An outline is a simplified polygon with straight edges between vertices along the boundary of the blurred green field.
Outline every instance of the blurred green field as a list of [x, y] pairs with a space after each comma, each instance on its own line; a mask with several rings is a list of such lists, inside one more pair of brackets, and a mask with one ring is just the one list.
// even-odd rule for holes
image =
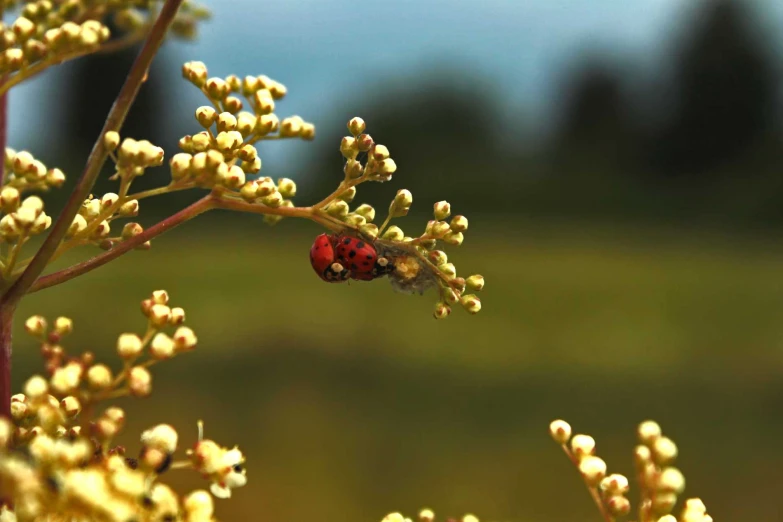
[[[777, 515], [775, 496], [783, 485], [780, 406], [783, 401], [783, 237], [742, 238], [691, 231], [495, 221], [472, 229], [463, 247], [449, 251], [460, 272], [485, 274], [484, 310], [473, 318], [457, 309], [446, 322], [431, 319], [434, 296], [395, 295], [386, 281], [327, 286], [310, 271], [307, 252], [316, 229], [281, 225], [270, 230], [246, 218], [219, 233], [192, 223], [153, 244], [151, 252], [133, 253], [74, 282], [35, 294], [24, 301], [17, 323], [32, 313], [73, 316], [76, 330], [68, 346], [110, 358], [117, 333], [144, 328], [137, 303], [154, 289], [167, 288], [175, 305], [184, 306], [201, 342], [198, 351], [155, 368], [156, 392], [151, 400], [125, 402], [132, 418], [124, 440], [132, 448], [140, 428], [165, 420], [178, 426], [185, 446], [194, 440], [196, 419], [205, 419], [207, 435], [227, 443], [238, 442], [248, 455], [249, 485], [218, 507], [221, 520], [278, 520], [375, 521], [391, 510], [415, 511], [428, 505], [444, 516], [474, 512], [481, 518], [522, 522], [599, 520], [577, 475], [546, 434], [548, 421], [561, 416], [598, 439], [598, 449], [613, 471], [629, 473], [635, 424], [654, 417], [680, 445], [688, 493], [703, 497], [716, 520], [773, 520]], [[15, 385], [39, 366], [36, 352], [17, 327]], [[195, 486], [201, 482], [183, 476], [180, 483]]]

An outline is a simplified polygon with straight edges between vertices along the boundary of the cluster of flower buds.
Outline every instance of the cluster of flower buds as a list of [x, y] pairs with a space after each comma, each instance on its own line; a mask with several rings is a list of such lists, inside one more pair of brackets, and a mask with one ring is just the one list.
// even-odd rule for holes
[[[26, 69], [35, 64], [51, 65], [95, 51], [110, 39], [110, 31], [103, 22], [108, 14], [118, 31], [131, 34], [124, 40], [129, 44], [139, 40], [144, 36], [158, 12], [160, 0], [142, 3], [132, 0], [93, 1], [81, 0], [58, 1], [46, 0], [28, 0], [23, 7], [19, 17], [9, 25], [0, 23], [0, 73], [14, 73], [25, 74]], [[209, 12], [199, 5], [185, 1], [178, 11], [171, 28], [172, 34], [184, 38], [191, 38], [195, 35], [198, 22], [209, 18]]]
[[0, 73], [6, 74], [19, 72], [30, 66], [40, 62], [57, 63], [75, 56], [86, 54], [95, 50], [110, 37], [109, 29], [98, 20], [86, 20], [80, 23], [59, 20], [52, 1], [38, 1], [29, 3], [24, 13], [9, 26], [0, 25]]
[[[99, 198], [90, 195], [83, 203], [66, 233], [66, 238], [78, 241], [84, 241], [98, 245], [102, 248], [109, 249], [116, 242], [128, 239], [141, 233], [144, 229], [137, 223], [127, 223], [123, 228], [120, 236], [111, 237], [111, 222], [116, 219], [138, 216], [139, 204], [136, 199], [121, 198], [117, 193], [107, 193]], [[138, 247], [142, 249], [149, 248], [148, 242]]]
[[[283, 98], [288, 91], [284, 85], [264, 75], [256, 76], [246, 76], [243, 80], [234, 74], [224, 78], [208, 77], [207, 67], [201, 62], [186, 62], [182, 69], [183, 77], [199, 88], [217, 110], [208, 111], [205, 106], [197, 110], [196, 119], [206, 130], [197, 136], [206, 135], [212, 139], [211, 127], [215, 125], [214, 148], [224, 153], [227, 160], [238, 157], [238, 149], [242, 146], [236, 146], [234, 138], [240, 137], [240, 142], [249, 143], [264, 139], [275, 138], [292, 138], [313, 139], [315, 132], [314, 124], [306, 122], [299, 116], [292, 116], [281, 119], [275, 114], [275, 102]], [[185, 137], [179, 144], [185, 152], [200, 152], [205, 150], [203, 138]], [[240, 158], [243, 162], [254, 163], [254, 159]], [[246, 101], [248, 111], [244, 110]], [[218, 148], [218, 137], [221, 144]]]
[[[442, 319], [450, 315], [451, 307], [458, 304], [471, 314], [477, 314], [481, 309], [481, 300], [474, 294], [484, 288], [484, 276], [474, 274], [466, 278], [458, 277], [455, 265], [449, 261], [446, 252], [437, 249], [439, 241], [452, 246], [459, 246], [463, 240], [463, 232], [467, 231], [468, 221], [464, 216], [458, 215], [451, 218], [450, 222], [445, 220], [451, 215], [450, 204], [446, 201], [441, 201], [434, 204], [434, 220], [429, 221], [423, 234], [416, 238], [408, 237], [399, 226], [391, 226], [384, 231], [381, 237], [382, 243], [388, 242], [390, 250], [394, 250], [394, 242], [413, 246], [416, 252], [412, 255], [398, 256], [395, 260], [396, 271], [391, 274], [392, 284], [397, 290], [410, 293], [415, 291], [422, 292], [428, 287], [437, 285], [439, 292], [439, 298], [435, 306], [433, 314], [435, 318]], [[390, 205], [389, 218], [406, 216], [412, 204], [412, 194], [404, 189], [399, 191]]]
[[[34, 431], [23, 438], [18, 434], [22, 429], [7, 419], [0, 419], [0, 482], [5, 500], [12, 500], [13, 510], [3, 505], [0, 520], [42, 520], [57, 515], [58, 519], [123, 521], [134, 520], [181, 520], [185, 522], [213, 522], [214, 504], [212, 497], [206, 490], [196, 490], [181, 498], [172, 488], [157, 479], [173, 465], [179, 435], [170, 425], [161, 424], [144, 431], [141, 436], [141, 446], [138, 458], [128, 457], [124, 446], [109, 446], [109, 437], [87, 437], [74, 427], [67, 435]], [[238, 448], [228, 449], [210, 441], [212, 454], [205, 461], [215, 465], [213, 455], [220, 455], [219, 460], [234, 463], [230, 472], [220, 472], [221, 480], [231, 483], [231, 487], [241, 487], [246, 481], [244, 469], [239, 473], [236, 469], [244, 459]], [[105, 432], [117, 433], [124, 422], [124, 411], [110, 406], [92, 425], [100, 425]], [[219, 498], [230, 496], [230, 489], [213, 483], [211, 489], [220, 492]], [[181, 468], [190, 467], [210, 478], [214, 477], [195, 467], [187, 459], [176, 463]]]
[[[39, 234], [48, 229], [52, 222], [51, 217], [45, 213], [43, 200], [37, 196], [28, 196], [22, 200], [19, 192], [16, 188], [6, 186], [0, 190], [0, 208], [4, 214], [0, 221], [0, 241], [17, 246], [24, 244], [31, 236]], [[12, 265], [14, 260], [9, 260], [7, 264]]]
[[[643, 494], [641, 510], [652, 514], [663, 522], [670, 522], [677, 519], [671, 514], [678, 500], [678, 496], [685, 490], [685, 479], [681, 471], [673, 465], [679, 451], [676, 444], [662, 433], [661, 427], [655, 421], [644, 421], [638, 427], [639, 444], [634, 451], [634, 458]], [[711, 522], [711, 518], [706, 513], [706, 509], [701, 509], [698, 513], [692, 512], [697, 505], [704, 507], [699, 499], [686, 500], [686, 505], [680, 518], [681, 522]]]
[[[645, 421], [638, 426], [639, 444], [633, 453], [638, 474], [641, 497], [639, 512], [640, 520], [663, 522], [711, 522], [712, 518], [707, 513], [700, 499], [688, 499], [679, 519], [671, 514], [677, 501], [677, 495], [684, 491], [685, 481], [683, 474], [672, 464], [677, 455], [677, 448], [672, 440], [663, 436], [659, 425], [653, 421]], [[607, 464], [595, 454], [595, 440], [591, 436], [582, 434], [572, 435], [571, 425], [562, 420], [555, 420], [550, 425], [550, 436], [560, 445], [578, 468], [586, 484], [600, 503], [599, 508], [611, 518], [629, 514], [631, 506], [625, 495], [629, 492], [629, 480], [621, 474], [607, 474]]]
[[[131, 0], [115, 0], [107, 3], [116, 9], [112, 17], [113, 25], [122, 32], [131, 34], [144, 33], [151, 23], [155, 13], [154, 9], [141, 10], [140, 7], [153, 7], [157, 2], [149, 2], [141, 3]], [[196, 36], [198, 22], [208, 19], [210, 15], [209, 11], [201, 5], [186, 0], [182, 3], [172, 24], [171, 29], [172, 34], [184, 39], [192, 39]]]
[[[51, 325], [41, 316], [30, 317], [25, 323], [25, 330], [40, 342], [48, 376], [36, 375], [27, 380], [22, 393], [12, 396], [11, 419], [0, 419], [0, 503], [10, 501], [9, 505], [0, 505], [0, 521], [58, 519], [123, 521], [134, 520], [181, 520], [185, 522], [212, 522], [214, 510], [213, 497], [228, 498], [232, 489], [246, 484], [245, 457], [237, 447], [227, 448], [201, 436], [203, 429], [199, 421], [199, 443], [179, 461], [175, 460], [179, 436], [170, 424], [159, 424], [142, 432], [138, 457], [129, 457], [125, 447], [114, 442], [125, 425], [126, 412], [117, 406], [108, 406], [96, 416], [85, 419], [79, 417], [92, 412], [99, 401], [126, 395], [142, 396], [151, 393], [151, 378], [147, 368], [158, 361], [194, 349], [197, 339], [190, 329], [181, 325], [186, 316], [181, 308], [170, 307], [167, 292], [160, 290], [141, 302], [141, 310], [149, 322], [145, 335], [121, 334], [116, 348], [124, 364], [116, 376], [108, 366], [95, 363], [93, 354], [87, 352], [78, 357], [70, 357], [60, 343], [74, 330], [72, 320], [58, 317]], [[199, 489], [183, 497], [158, 480], [160, 475], [172, 468], [191, 469], [210, 481], [212, 494]], [[161, 332], [164, 327], [177, 328], [171, 337]], [[149, 357], [144, 361], [138, 361], [145, 353]]]
[[[396, 164], [390, 156], [389, 149], [385, 145], [375, 143], [370, 135], [365, 133], [366, 125], [362, 118], [354, 117], [348, 123], [348, 128], [351, 135], [343, 138], [340, 144], [340, 150], [345, 160], [344, 171], [346, 179], [355, 182], [365, 180], [383, 182], [391, 180], [396, 168]], [[365, 163], [361, 162], [363, 154], [366, 154]]]
[[[400, 513], [390, 513], [383, 518], [381, 522], [414, 522], [411, 518], [405, 516]], [[434, 522], [435, 518], [434, 512], [430, 509], [422, 509], [419, 513], [417, 518], [418, 522]], [[467, 514], [460, 518], [450, 517], [446, 519], [446, 522], [479, 522], [479, 519], [475, 515]]]
[[22, 193], [29, 191], [44, 191], [62, 186], [66, 179], [62, 171], [56, 168], [49, 169], [40, 161], [36, 159], [27, 151], [21, 151], [17, 152], [10, 148], [6, 148], [4, 159], [5, 172], [7, 173], [4, 187], [13, 188]]
[[164, 160], [164, 150], [146, 140], [137, 141], [131, 138], [126, 138], [121, 141], [120, 135], [114, 131], [108, 131], [103, 138], [104, 144], [108, 151], [116, 154], [116, 174], [110, 179], [119, 179], [128, 183], [134, 178], [143, 175], [146, 169], [162, 165]]

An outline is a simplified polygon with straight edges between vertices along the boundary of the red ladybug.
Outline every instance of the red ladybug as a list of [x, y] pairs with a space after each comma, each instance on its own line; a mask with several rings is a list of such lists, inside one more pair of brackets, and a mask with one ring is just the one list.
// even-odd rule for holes
[[326, 282], [344, 282], [349, 278], [350, 272], [342, 262], [335, 255], [334, 243], [335, 239], [334, 235], [324, 234], [317, 236], [311, 248], [310, 255], [311, 265], [319, 277]]
[[373, 245], [362, 240], [352, 237], [338, 236], [335, 247], [336, 258], [344, 263], [345, 267], [349, 269], [353, 278], [358, 279], [364, 279], [364, 276], [371, 275], [376, 262], [378, 258], [377, 253]]

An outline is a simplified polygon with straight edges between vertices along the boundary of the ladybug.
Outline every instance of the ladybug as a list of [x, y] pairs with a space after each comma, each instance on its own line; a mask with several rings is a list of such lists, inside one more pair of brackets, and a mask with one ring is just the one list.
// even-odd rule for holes
[[335, 237], [325, 233], [316, 237], [310, 252], [310, 258], [311, 264], [317, 275], [323, 280], [327, 282], [345, 282], [350, 276], [350, 272], [340, 261], [335, 255], [335, 251], [334, 247]]
[[335, 250], [336, 258], [343, 263], [348, 268], [355, 279], [360, 279], [364, 280], [364, 276], [371, 275], [378, 259], [377, 253], [373, 245], [362, 240], [352, 237], [338, 236], [336, 240]]

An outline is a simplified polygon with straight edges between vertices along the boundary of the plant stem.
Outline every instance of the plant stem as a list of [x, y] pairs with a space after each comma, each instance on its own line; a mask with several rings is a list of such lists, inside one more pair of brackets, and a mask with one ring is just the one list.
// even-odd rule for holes
[[119, 131], [142, 84], [152, 61], [164, 38], [183, 0], [166, 0], [158, 18], [150, 31], [144, 44], [113, 106], [90, 154], [84, 171], [65, 207], [52, 227], [51, 231], [29, 265], [0, 301], [0, 307], [5, 303], [16, 304], [31, 287], [43, 271], [66, 233], [83, 202], [93, 187], [108, 156], [108, 152], [104, 144], [104, 135], [110, 131]]
[[10, 418], [11, 376], [12, 327], [13, 323], [14, 307], [9, 305], [4, 305], [0, 307], [0, 418], [5, 417]]
[[86, 273], [107, 263], [129, 251], [185, 222], [217, 206], [215, 197], [210, 194], [204, 197], [139, 234], [118, 244], [109, 250], [92, 258], [51, 274], [42, 277], [35, 281], [29, 290], [30, 293], [60, 284], [73, 278]]
[[7, 143], [7, 123], [8, 117], [7, 113], [8, 99], [8, 93], [6, 92], [0, 95], [0, 186], [5, 185], [6, 178], [7, 174], [5, 170], [5, 150]]

